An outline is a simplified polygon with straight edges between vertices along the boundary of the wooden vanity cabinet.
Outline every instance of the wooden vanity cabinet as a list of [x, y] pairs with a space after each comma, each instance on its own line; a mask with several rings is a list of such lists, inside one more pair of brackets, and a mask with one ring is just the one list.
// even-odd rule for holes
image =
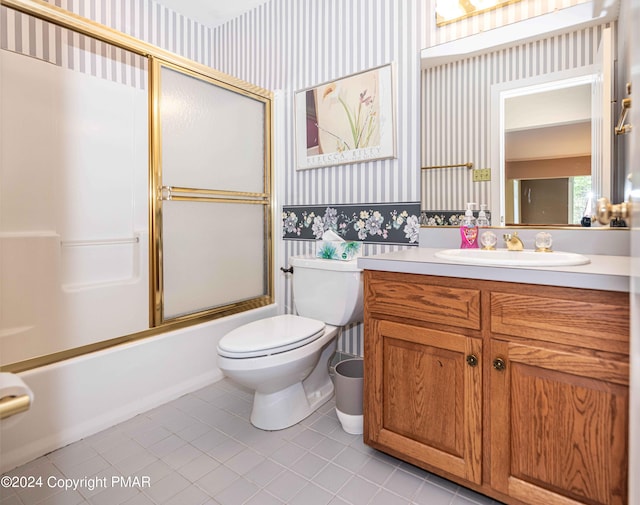
[[365, 411], [364, 432], [365, 442], [417, 465], [425, 467], [436, 466], [451, 474], [477, 484], [481, 484], [482, 424], [482, 349], [479, 290], [457, 287], [455, 280], [448, 286], [435, 284], [427, 277], [365, 271]]
[[627, 504], [627, 477], [629, 301], [627, 293], [599, 291], [373, 271], [365, 271], [365, 393], [364, 440], [369, 445], [507, 503], [539, 505], [603, 504], [620, 505]]
[[627, 503], [629, 340], [629, 298], [625, 293], [528, 286], [526, 290], [508, 285], [490, 291], [490, 358], [492, 362], [488, 380], [489, 409], [487, 417], [491, 435], [491, 487], [524, 502], [537, 504], [574, 503], [620, 505]]

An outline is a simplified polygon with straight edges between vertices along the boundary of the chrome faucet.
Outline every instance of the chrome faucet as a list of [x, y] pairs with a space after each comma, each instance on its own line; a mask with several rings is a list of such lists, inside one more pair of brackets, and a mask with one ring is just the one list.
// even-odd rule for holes
[[524, 249], [524, 245], [522, 241], [518, 236], [518, 232], [514, 232], [513, 234], [504, 234], [503, 237], [508, 250], [513, 251], [521, 251]]

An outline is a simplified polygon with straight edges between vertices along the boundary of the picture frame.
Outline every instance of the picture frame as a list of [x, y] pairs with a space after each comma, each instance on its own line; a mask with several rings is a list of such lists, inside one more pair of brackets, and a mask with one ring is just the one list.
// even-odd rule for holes
[[298, 170], [383, 159], [396, 158], [396, 150], [394, 64], [390, 63], [308, 88], [297, 91], [294, 98], [295, 126], [296, 166]]

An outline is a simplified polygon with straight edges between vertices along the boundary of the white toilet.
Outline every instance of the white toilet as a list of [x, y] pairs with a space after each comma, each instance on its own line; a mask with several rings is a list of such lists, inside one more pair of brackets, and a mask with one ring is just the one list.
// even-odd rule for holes
[[332, 396], [334, 387], [328, 373], [328, 362], [335, 350], [339, 327], [363, 320], [363, 292], [361, 270], [357, 267], [356, 260], [346, 261], [328, 260], [310, 257], [290, 257], [290, 263], [293, 268], [293, 291], [295, 306], [299, 315], [282, 315], [259, 320], [240, 327], [225, 335], [218, 344], [218, 366], [227, 377], [255, 391], [251, 420], [253, 425], [263, 430], [280, 430], [293, 425], [310, 415]]

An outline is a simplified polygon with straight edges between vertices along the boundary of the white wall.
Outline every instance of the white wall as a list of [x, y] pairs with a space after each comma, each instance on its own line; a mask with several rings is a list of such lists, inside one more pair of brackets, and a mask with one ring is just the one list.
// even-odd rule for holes
[[0, 53], [0, 71], [3, 77], [0, 92], [0, 150], [2, 154], [0, 194], [0, 306], [0, 366], [148, 329], [148, 223], [147, 92], [136, 87], [79, 72], [3, 49]]

